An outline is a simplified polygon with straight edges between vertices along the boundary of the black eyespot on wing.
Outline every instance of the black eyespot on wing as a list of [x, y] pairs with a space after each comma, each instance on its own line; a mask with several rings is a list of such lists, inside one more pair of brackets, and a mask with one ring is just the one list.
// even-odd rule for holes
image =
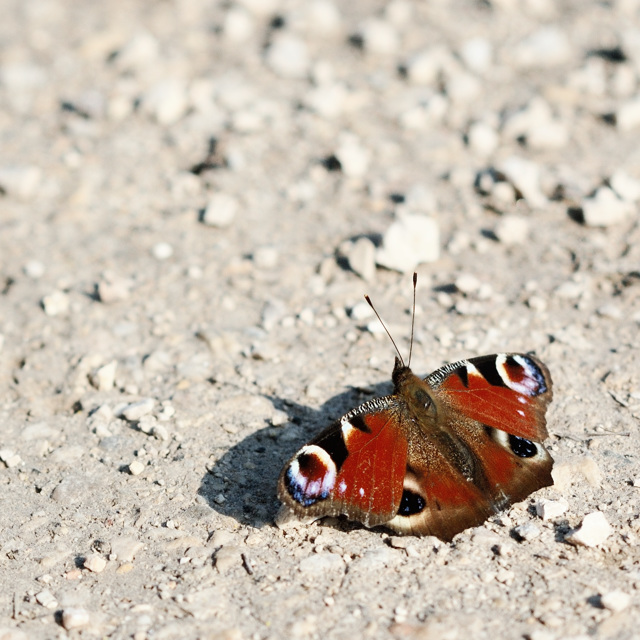
[[494, 355], [490, 357], [476, 359], [473, 363], [477, 369], [482, 375], [491, 385], [499, 387], [505, 387], [506, 385], [496, 367], [496, 359]]
[[509, 434], [509, 444], [511, 449], [516, 456], [523, 458], [527, 458], [534, 457], [538, 452], [536, 445], [532, 441], [513, 435]]
[[305, 492], [299, 481], [295, 476], [290, 466], [285, 475], [284, 481], [286, 489], [293, 499], [304, 507], [308, 507], [318, 501], [317, 496], [308, 496]]
[[398, 511], [398, 515], [405, 516], [410, 516], [421, 512], [426, 506], [426, 502], [424, 498], [418, 494], [404, 489], [400, 505]]

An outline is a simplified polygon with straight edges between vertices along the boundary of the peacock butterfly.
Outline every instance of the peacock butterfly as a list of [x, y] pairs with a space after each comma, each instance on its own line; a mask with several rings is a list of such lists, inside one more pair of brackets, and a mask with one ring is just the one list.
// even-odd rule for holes
[[[410, 370], [411, 351], [406, 366], [398, 351], [392, 375], [394, 390], [391, 395], [375, 398], [350, 411], [300, 449], [283, 468], [278, 483], [278, 498], [298, 515], [318, 517], [344, 515], [369, 527], [381, 524], [401, 534], [432, 535], [448, 542], [462, 530], [482, 524], [489, 516], [553, 483], [551, 473], [553, 460], [541, 442], [547, 437], [545, 410], [552, 398], [552, 384], [548, 368], [533, 355], [511, 353], [481, 356], [448, 364], [422, 379]], [[417, 277], [414, 273], [414, 310]]]

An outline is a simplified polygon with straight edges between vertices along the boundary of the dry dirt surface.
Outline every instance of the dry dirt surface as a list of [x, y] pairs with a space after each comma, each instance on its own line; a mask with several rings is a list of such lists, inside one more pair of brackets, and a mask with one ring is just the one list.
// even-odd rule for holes
[[[291, 638], [456, 640], [507, 638], [537, 640], [636, 637], [640, 615], [640, 215], [640, 1], [454, 0], [376, 2], [323, 0], [151, 1], [3, 0], [0, 43], [0, 638], [269, 639]], [[445, 544], [434, 538], [399, 537], [334, 518], [308, 524], [279, 517], [275, 483], [282, 465], [303, 443], [348, 409], [388, 390], [395, 352], [362, 298], [369, 293], [404, 354], [408, 353], [413, 268], [419, 272], [413, 370], [423, 375], [455, 359], [503, 351], [534, 352], [549, 366], [554, 382], [547, 444], [555, 460], [554, 485]]]

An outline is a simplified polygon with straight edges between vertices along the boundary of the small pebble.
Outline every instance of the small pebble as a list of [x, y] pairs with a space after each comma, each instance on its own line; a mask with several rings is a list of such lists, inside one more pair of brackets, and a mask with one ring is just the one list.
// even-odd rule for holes
[[145, 465], [138, 460], [135, 460], [129, 464], [128, 467], [130, 474], [134, 476], [140, 475], [144, 471]]
[[8, 195], [21, 200], [31, 200], [36, 194], [41, 182], [41, 171], [38, 167], [32, 166], [14, 166], [10, 167], [0, 168], [0, 190]]
[[244, 8], [237, 6], [231, 6], [225, 15], [223, 26], [223, 32], [225, 37], [231, 42], [239, 44], [247, 41], [253, 34], [255, 27], [254, 21], [251, 16]]
[[66, 314], [69, 310], [70, 303], [69, 296], [62, 291], [54, 291], [42, 299], [42, 306], [47, 316], [56, 316]]
[[7, 468], [13, 468], [19, 466], [22, 462], [21, 457], [13, 451], [9, 449], [2, 449], [0, 452], [0, 460], [5, 464]]
[[596, 547], [604, 543], [611, 534], [612, 529], [605, 516], [602, 512], [596, 511], [585, 516], [580, 527], [565, 535], [565, 540], [571, 544], [589, 547]]
[[509, 47], [508, 57], [511, 63], [518, 67], [525, 68], [545, 68], [557, 66], [566, 62], [571, 54], [571, 44], [565, 32], [555, 26], [548, 26], [540, 29], [532, 34], [515, 46], [513, 50]]
[[28, 277], [32, 279], [38, 279], [44, 275], [45, 271], [45, 267], [40, 261], [36, 260], [30, 260], [24, 265], [23, 270], [25, 274]]
[[218, 227], [222, 228], [230, 226], [234, 219], [238, 210], [238, 202], [234, 197], [224, 193], [216, 193], [210, 199], [202, 215], [202, 221], [205, 225]]
[[458, 291], [465, 294], [472, 294], [477, 292], [480, 288], [482, 284], [474, 275], [470, 274], [462, 274], [457, 277], [455, 281], [455, 285]]
[[508, 179], [522, 194], [525, 199], [531, 207], [538, 208], [545, 207], [547, 200], [541, 189], [540, 182], [540, 166], [535, 162], [531, 160], [516, 156], [512, 156], [498, 164], [498, 169], [503, 172]]
[[563, 499], [559, 500], [551, 500], [542, 498], [537, 501], [535, 506], [537, 515], [545, 521], [555, 519], [563, 515], [567, 511], [568, 507], [567, 501]]
[[583, 199], [581, 206], [584, 222], [588, 226], [595, 226], [606, 227], [620, 223], [631, 217], [635, 211], [635, 207], [633, 203], [620, 199], [613, 190], [607, 187], [600, 187], [593, 197], [588, 197]]
[[487, 71], [490, 67], [492, 63], [493, 51], [491, 42], [488, 38], [480, 37], [475, 37], [464, 42], [460, 50], [460, 55], [466, 66], [473, 71], [480, 73]]
[[353, 319], [357, 321], [361, 321], [372, 317], [374, 314], [373, 310], [367, 302], [363, 300], [363, 301], [357, 303], [350, 309], [349, 316]]
[[45, 589], [35, 595], [35, 599], [39, 604], [48, 609], [53, 609], [57, 608], [58, 604], [57, 600], [49, 590]]
[[69, 630], [79, 628], [88, 625], [90, 621], [90, 615], [87, 610], [80, 608], [65, 608], [62, 612], [61, 619], [62, 625], [64, 629]]
[[86, 557], [83, 566], [87, 569], [93, 573], [100, 573], [106, 568], [107, 562], [105, 558], [100, 555], [96, 554], [91, 554]]
[[115, 359], [107, 364], [95, 370], [89, 377], [92, 385], [99, 391], [108, 391], [114, 387], [116, 371], [118, 363]]
[[146, 31], [138, 31], [118, 52], [115, 61], [119, 69], [126, 70], [140, 68], [157, 61], [160, 51], [160, 44], [156, 38]]
[[527, 219], [523, 217], [515, 215], [503, 215], [494, 228], [495, 235], [500, 242], [506, 245], [516, 245], [525, 243], [529, 234], [529, 223]]
[[96, 286], [98, 296], [101, 302], [105, 304], [109, 304], [127, 299], [130, 295], [130, 293], [133, 283], [131, 279], [118, 276], [108, 271], [103, 274], [101, 279]]
[[281, 33], [275, 37], [266, 52], [266, 60], [267, 64], [276, 75], [286, 79], [300, 79], [304, 78], [309, 74], [310, 68], [310, 60], [307, 45], [304, 40], [287, 33]]
[[152, 248], [152, 253], [154, 257], [158, 260], [165, 260], [173, 255], [173, 249], [172, 245], [166, 242], [159, 242], [154, 244]]
[[371, 152], [365, 147], [361, 143], [356, 137], [351, 134], [341, 134], [338, 146], [335, 152], [336, 157], [340, 163], [342, 171], [346, 176], [357, 178], [363, 177], [367, 172], [369, 165], [371, 156]]
[[393, 222], [384, 235], [382, 245], [376, 252], [376, 261], [379, 265], [392, 270], [406, 273], [414, 270], [419, 264], [438, 260], [440, 253], [440, 241], [439, 226], [435, 219], [424, 216], [408, 214]]
[[264, 247], [260, 247], [255, 250], [252, 257], [255, 265], [261, 269], [273, 269], [279, 264], [279, 252], [277, 248], [270, 246], [266, 246]]
[[152, 412], [155, 404], [154, 398], [146, 398], [142, 400], [128, 404], [121, 410], [120, 415], [128, 421], [132, 422], [139, 421], [144, 416]]
[[634, 130], [640, 126], [640, 98], [636, 97], [623, 103], [618, 109], [616, 113], [616, 125], [619, 130], [623, 132], [626, 132]]
[[170, 78], [162, 80], [152, 87], [145, 95], [142, 100], [142, 104], [145, 111], [154, 117], [157, 122], [162, 125], [170, 125], [176, 123], [186, 113], [188, 106], [188, 97], [186, 83], [180, 79], [174, 78]]
[[529, 541], [534, 539], [538, 537], [541, 533], [540, 528], [532, 522], [527, 522], [523, 524], [518, 526], [514, 530], [517, 536], [524, 541]]
[[348, 257], [349, 267], [367, 282], [371, 282], [375, 279], [376, 271], [376, 248], [372, 241], [366, 237], [361, 237], [356, 240], [349, 249]]
[[396, 53], [399, 46], [399, 39], [396, 31], [391, 23], [382, 19], [373, 17], [364, 22], [359, 30], [359, 34], [362, 39], [364, 49], [370, 53], [388, 55]]
[[629, 202], [636, 202], [640, 201], [640, 181], [621, 170], [617, 170], [610, 178], [609, 183], [612, 189], [620, 198]]
[[484, 157], [490, 155], [497, 149], [499, 142], [499, 136], [495, 129], [490, 125], [484, 122], [476, 122], [470, 125], [467, 135], [469, 147], [477, 154]]
[[600, 600], [600, 605], [604, 608], [614, 612], [618, 612], [622, 611], [628, 607], [631, 601], [631, 596], [628, 594], [620, 590], [614, 590], [601, 595]]

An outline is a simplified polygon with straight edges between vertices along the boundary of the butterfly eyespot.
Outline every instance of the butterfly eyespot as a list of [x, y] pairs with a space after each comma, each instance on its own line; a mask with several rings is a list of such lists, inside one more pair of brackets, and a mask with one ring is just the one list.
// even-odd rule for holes
[[538, 449], [535, 443], [526, 439], [513, 435], [509, 434], [508, 438], [509, 440], [509, 445], [513, 453], [517, 456], [523, 458], [530, 458], [536, 456], [538, 453]]
[[284, 478], [285, 486], [290, 496], [302, 506], [307, 507], [328, 497], [335, 484], [336, 478], [336, 466], [327, 452], [317, 445], [306, 445], [292, 461], [285, 474]]
[[420, 495], [411, 491], [404, 490], [402, 496], [400, 506], [398, 510], [398, 515], [405, 516], [409, 516], [422, 512], [426, 506], [426, 500]]

